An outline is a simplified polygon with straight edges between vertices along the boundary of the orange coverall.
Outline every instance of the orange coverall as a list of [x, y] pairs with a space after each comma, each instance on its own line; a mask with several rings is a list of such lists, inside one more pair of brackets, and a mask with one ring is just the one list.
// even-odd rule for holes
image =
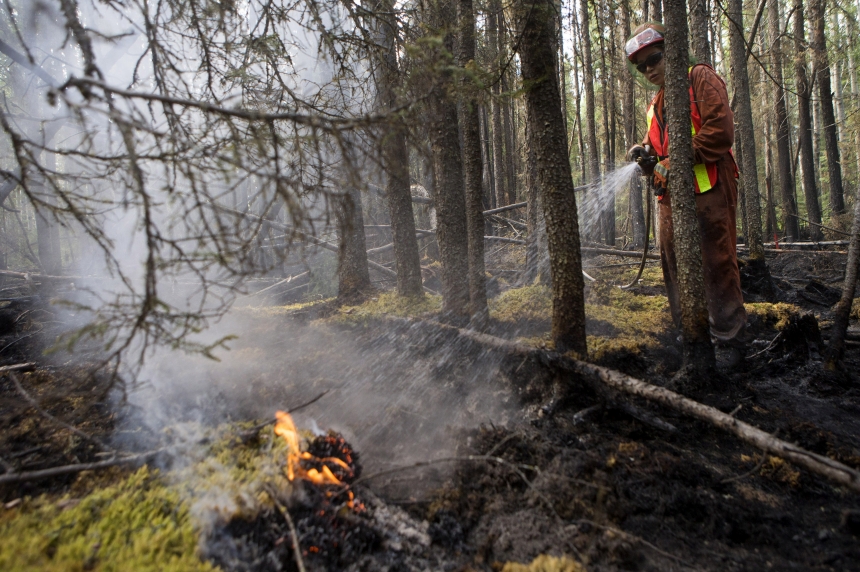
[[[730, 151], [734, 141], [734, 122], [725, 84], [711, 67], [700, 65], [692, 67], [690, 79], [702, 124], [693, 139], [694, 163], [716, 163], [718, 174], [716, 186], [704, 193], [696, 195], [696, 208], [702, 245], [703, 269], [711, 334], [718, 342], [735, 340], [743, 335], [746, 319], [736, 252], [737, 168]], [[681, 318], [676, 260], [674, 246], [670, 193], [667, 190], [658, 206], [659, 239], [663, 274], [672, 315], [677, 327]], [[664, 125], [664, 90], [662, 87], [653, 101], [655, 116], [660, 118], [659, 124]], [[651, 144], [648, 134], [642, 144]], [[664, 140], [668, 140], [668, 133], [664, 133]]]

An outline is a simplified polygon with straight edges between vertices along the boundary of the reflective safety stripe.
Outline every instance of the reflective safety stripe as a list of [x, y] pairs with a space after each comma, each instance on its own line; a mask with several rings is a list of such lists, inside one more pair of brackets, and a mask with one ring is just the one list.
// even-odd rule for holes
[[[668, 156], [668, 133], [664, 133], [660, 125], [660, 121], [654, 122], [655, 116], [654, 104], [653, 99], [648, 108], [646, 115], [647, 128], [651, 144], [658, 156], [663, 157]], [[695, 192], [698, 194], [706, 192], [714, 187], [717, 181], [717, 166], [714, 162], [707, 164], [697, 164], [693, 167], [695, 187]], [[689, 89], [691, 109], [691, 132], [694, 138], [701, 126], [701, 117], [698, 111], [692, 86]], [[692, 69], [692, 65], [688, 70], [688, 78]]]
[[[693, 168], [694, 175], [698, 193], [704, 193], [711, 189], [713, 186], [709, 172], [708, 166], [705, 164], [696, 164]], [[713, 170], [716, 170], [715, 165]]]

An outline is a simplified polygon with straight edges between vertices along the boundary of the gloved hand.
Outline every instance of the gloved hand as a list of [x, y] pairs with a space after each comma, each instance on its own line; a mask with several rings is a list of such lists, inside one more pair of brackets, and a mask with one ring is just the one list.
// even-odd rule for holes
[[653, 155], [651, 155], [649, 148], [639, 145], [635, 145], [627, 151], [627, 159], [637, 163], [642, 171], [646, 175], [650, 175], [653, 171], [654, 166], [658, 159]]
[[667, 189], [668, 176], [670, 167], [669, 159], [667, 158], [657, 163], [654, 169], [654, 181], [655, 189], [657, 189], [660, 195], [659, 190], [663, 190]]
[[635, 162], [640, 162], [644, 158], [646, 158], [650, 155], [646, 149], [642, 145], [638, 145], [638, 144], [631, 147], [627, 152], [626, 157], [628, 161]]

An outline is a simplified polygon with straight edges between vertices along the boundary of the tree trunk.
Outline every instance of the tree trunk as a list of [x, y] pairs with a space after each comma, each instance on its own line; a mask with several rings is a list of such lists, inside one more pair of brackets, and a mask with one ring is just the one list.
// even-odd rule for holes
[[841, 298], [834, 309], [834, 322], [831, 331], [831, 336], [826, 354], [825, 364], [828, 369], [835, 370], [844, 354], [845, 346], [845, 339], [854, 297], [860, 264], [860, 200], [855, 200], [853, 222], [846, 271]]
[[[856, 65], [856, 61], [853, 49], [848, 49], [849, 74], [851, 93], [851, 98], [855, 106], [860, 105], [860, 90], [858, 90], [858, 81]], [[856, 186], [860, 189], [860, 127], [854, 129], [854, 152], [856, 164], [855, 181]], [[854, 38], [858, 38], [858, 31], [855, 20], [849, 20], [849, 29], [850, 37]]]
[[547, 229], [553, 296], [552, 337], [559, 352], [571, 350], [583, 357], [587, 355], [582, 271], [576, 201], [567, 150], [567, 142], [561, 115], [560, 94], [555, 72], [556, 66], [555, 33], [552, 26], [556, 6], [550, 0], [537, 0], [533, 3], [517, 2], [514, 6], [520, 37], [519, 49], [527, 112], [529, 146], [536, 153], [538, 176]]
[[[37, 235], [38, 254], [43, 273], [51, 275], [58, 275], [62, 273], [62, 263], [58, 227], [58, 223], [54, 220], [49, 206], [34, 205]], [[38, 183], [32, 185], [39, 199], [48, 205], [55, 204], [55, 196], [49, 184], [44, 184], [41, 179]], [[41, 153], [45, 158], [45, 168], [51, 171], [56, 171], [56, 154], [48, 152]]]
[[[586, 183], [596, 183], [600, 180], [599, 149], [597, 141], [595, 120], [597, 112], [596, 111], [594, 91], [594, 70], [592, 58], [590, 27], [589, 0], [581, 0], [581, 24], [580, 37], [582, 42], [585, 97], [586, 107], [585, 111], [586, 121], [586, 142], [587, 148], [582, 152], [588, 154], [585, 158], [588, 168]], [[596, 220], [587, 220], [591, 214], [584, 211], [585, 218], [584, 222], [586, 236], [592, 239], [599, 239], [599, 209], [594, 214]]]
[[665, 4], [666, 38], [665, 109], [669, 134], [671, 167], [668, 185], [672, 203], [672, 219], [677, 266], [685, 365], [703, 373], [710, 370], [715, 366], [715, 356], [710, 337], [708, 312], [704, 287], [700, 238], [694, 192], [692, 138], [690, 127], [691, 108], [689, 94], [686, 2], [682, 0], [667, 0]]
[[[504, 156], [504, 130], [502, 116], [502, 103], [501, 99], [502, 85], [500, 76], [492, 87], [492, 121], [491, 126], [492, 138], [494, 185], [496, 200], [496, 205], [499, 207], [509, 205]], [[489, 52], [491, 56], [491, 69], [493, 73], [500, 73], [503, 63], [498, 49], [499, 45], [499, 21], [502, 8], [499, 0], [491, 0], [490, 5], [490, 10], [487, 15]]]
[[822, 222], [817, 182], [815, 176], [813, 153], [813, 136], [810, 103], [811, 88], [806, 72], [804, 11], [803, 0], [795, 0], [794, 6], [795, 80], [798, 104], [799, 156], [803, 189], [806, 205], [807, 217], [810, 223], [809, 233], [811, 240], [821, 240], [823, 236], [820, 226]]
[[713, 66], [713, 62], [708, 32], [708, 26], [709, 20], [706, 0], [689, 0], [690, 26], [690, 37], [694, 56], [697, 62], [707, 64]]
[[650, 20], [659, 22], [663, 22], [664, 18], [663, 11], [663, 4], [662, 0], [651, 0], [651, 9]]
[[[397, 292], [402, 297], [424, 297], [418, 244], [416, 237], [409, 176], [409, 154], [405, 126], [398, 122], [390, 123], [387, 132], [381, 134], [381, 151], [383, 166], [386, 173], [386, 192], [389, 208], [397, 276]], [[383, 110], [395, 108], [398, 104], [396, 91], [400, 81], [395, 40], [398, 32], [392, 0], [380, 0], [373, 13], [379, 14], [376, 24], [380, 53], [380, 60], [376, 80], [378, 89], [379, 107]]]
[[[457, 105], [448, 93], [452, 80], [451, 72], [443, 72], [429, 95], [431, 143], [435, 175], [435, 188], [434, 201], [437, 219], [436, 236], [440, 251], [443, 312], [453, 318], [468, 317], [470, 307], [467, 221], [463, 173], [459, 140]], [[430, 6], [429, 22], [432, 32], [443, 34], [443, 48], [449, 54], [454, 52], [454, 32], [456, 25], [456, 9], [455, 0], [435, 0]]]
[[797, 209], [794, 192], [795, 188], [791, 165], [792, 161], [789, 140], [789, 126], [784, 92], [779, 13], [777, 1], [773, 0], [768, 5], [769, 35], [772, 61], [771, 74], [775, 83], [774, 90], [774, 109], [776, 125], [778, 174], [780, 195], [783, 212], [783, 226], [788, 243], [799, 239], [799, 226], [797, 216]]
[[[508, 95], [511, 91], [509, 78], [511, 73], [509, 68], [501, 74], [500, 83], [504, 98], [500, 101], [502, 112], [502, 123], [504, 146], [505, 150], [504, 155], [503, 170], [505, 175], [507, 194], [507, 204], [515, 204], [517, 201], [513, 145], [514, 141], [512, 125], [512, 98]], [[501, 64], [505, 65], [508, 61], [507, 42], [507, 36], [504, 24], [503, 12], [500, 12], [499, 17], [498, 50]]]
[[[643, 248], [649, 238], [645, 236], [645, 218], [640, 177], [635, 177], [629, 188], [629, 197], [633, 244], [634, 248]], [[636, 116], [634, 94], [634, 78], [628, 73], [622, 73], [622, 104], [624, 125], [625, 145], [627, 149], [640, 142], [636, 135]], [[621, 4], [623, 37], [625, 41], [631, 34], [630, 0], [622, 0]]]
[[[609, 93], [611, 89], [612, 81], [607, 59], [605, 40], [605, 0], [601, 0], [597, 20], [600, 51], [600, 70], [602, 82], [605, 88], [601, 90], [603, 125], [603, 155], [604, 171], [611, 169], [614, 163], [612, 155], [612, 143], [613, 139], [610, 126], [610, 116], [613, 116]], [[599, 214], [600, 220], [601, 241], [605, 244], [615, 246], [615, 195], [606, 197], [602, 197]]]
[[[494, 182], [493, 173], [491, 167], [492, 162], [491, 157], [492, 152], [490, 147], [489, 120], [486, 105], [480, 107], [482, 157], [485, 206], [491, 209], [497, 207]], [[492, 226], [488, 221], [485, 226], [488, 230], [488, 234], [492, 234]]]
[[838, 141], [843, 143], [847, 142], [845, 130], [845, 125], [846, 119], [844, 107], [842, 80], [842, 58], [845, 53], [845, 48], [841, 43], [841, 36], [839, 20], [839, 12], [834, 9], [831, 13], [831, 32], [830, 37], [834, 40], [830, 43], [834, 54], [838, 54], [842, 57], [835, 57], [831, 69], [831, 79], [836, 120]]
[[527, 200], [527, 222], [526, 267], [524, 277], [524, 283], [531, 284], [540, 277], [540, 283], [547, 285], [551, 284], [547, 254], [546, 224], [543, 214], [540, 188], [537, 169], [537, 157], [530, 143], [531, 139], [528, 134], [529, 127], [527, 122], [526, 127], [526, 168], [525, 172]]
[[825, 28], [825, 0], [810, 0], [810, 17], [813, 28], [813, 37], [810, 45], [813, 53], [814, 68], [817, 73], [818, 88], [821, 108], [821, 119], [824, 128], [825, 148], [828, 166], [831, 216], [845, 213], [845, 208], [839, 148], [831, 88], [828, 55], [826, 51]]
[[[463, 143], [463, 169], [464, 173], [466, 217], [467, 221], [470, 312], [473, 317], [478, 317], [481, 322], [488, 316], [484, 257], [484, 231], [482, 169], [480, 127], [478, 102], [475, 96], [475, 87], [465, 77], [463, 81], [464, 94], [461, 101], [461, 120]], [[474, 6], [472, 0], [459, 0], [457, 5], [459, 22], [459, 42], [458, 65], [464, 69], [475, 60], [476, 50]]]
[[335, 210], [338, 224], [338, 234], [339, 238], [338, 255], [339, 260], [338, 271], [338, 300], [343, 301], [352, 301], [358, 298], [371, 287], [366, 250], [363, 215], [361, 205], [361, 196], [358, 190], [350, 189], [347, 193], [337, 198], [339, 204]]

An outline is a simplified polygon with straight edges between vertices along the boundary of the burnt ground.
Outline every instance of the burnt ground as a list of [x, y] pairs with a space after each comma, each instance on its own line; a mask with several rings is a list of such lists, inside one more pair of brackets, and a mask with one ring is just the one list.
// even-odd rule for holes
[[[336, 522], [357, 540], [331, 552], [305, 554], [309, 570], [501, 570], [504, 562], [529, 562], [540, 554], [569, 555], [591, 570], [860, 570], [860, 496], [744, 444], [706, 424], [657, 408], [650, 408], [678, 430], [660, 430], [617, 411], [592, 407], [599, 401], [586, 390], [572, 395], [554, 416], [542, 416], [540, 408], [549, 400], [553, 378], [541, 365], [490, 352], [447, 331], [383, 319], [318, 327], [312, 320], [335, 310], [323, 306], [284, 317], [251, 317], [255, 333], [233, 349], [241, 359], [201, 374], [214, 389], [188, 409], [182, 388], [156, 392], [165, 405], [163, 417], [175, 422], [191, 418], [214, 424], [225, 419], [265, 419], [272, 404], [298, 404], [326, 390], [333, 391], [297, 418], [342, 431], [361, 455], [365, 470], [354, 489], [368, 510]], [[802, 308], [780, 332], [765, 319], [751, 319], [752, 351], [741, 367], [718, 372], [723, 391], [697, 397], [775, 435], [860, 470], [860, 345], [850, 342], [841, 375], [824, 373], [820, 359], [844, 267], [844, 254], [786, 254], [768, 261], [780, 299]], [[112, 443], [145, 448], [159, 424], [132, 416], [118, 419], [106, 394], [108, 383], [55, 363], [21, 379], [46, 412]], [[21, 471], [99, 459], [98, 448], [57, 429], [21, 400], [9, 379], [3, 377], [0, 398], [0, 456]], [[273, 512], [253, 521], [233, 520], [212, 534], [210, 558], [230, 570], [294, 569], [292, 557], [283, 547], [284, 522]], [[664, 385], [680, 367], [680, 346], [674, 333], [666, 330], [657, 346], [639, 352], [604, 352], [598, 363]], [[25, 495], [68, 490], [76, 481], [72, 476], [0, 488], [4, 503]], [[314, 513], [299, 501], [291, 505], [305, 539], [329, 538], [331, 524], [300, 520]], [[245, 559], [222, 559], [217, 548], [227, 536]], [[18, 342], [16, 356], [3, 355], [5, 364], [21, 360], [42, 348]], [[17, 324], [10, 341], [38, 324], [36, 318]], [[653, 296], [660, 286], [639, 286], [638, 295]], [[155, 373], [170, 374], [176, 364], [163, 364]], [[417, 467], [413, 464], [442, 457], [446, 461]], [[745, 292], [747, 301], [757, 301], [754, 286]], [[591, 330], [607, 330], [612, 324], [593, 323]], [[303, 343], [293, 343], [295, 331], [302, 331]], [[127, 440], [128, 431], [147, 438]], [[278, 361], [259, 359], [277, 353]]]

